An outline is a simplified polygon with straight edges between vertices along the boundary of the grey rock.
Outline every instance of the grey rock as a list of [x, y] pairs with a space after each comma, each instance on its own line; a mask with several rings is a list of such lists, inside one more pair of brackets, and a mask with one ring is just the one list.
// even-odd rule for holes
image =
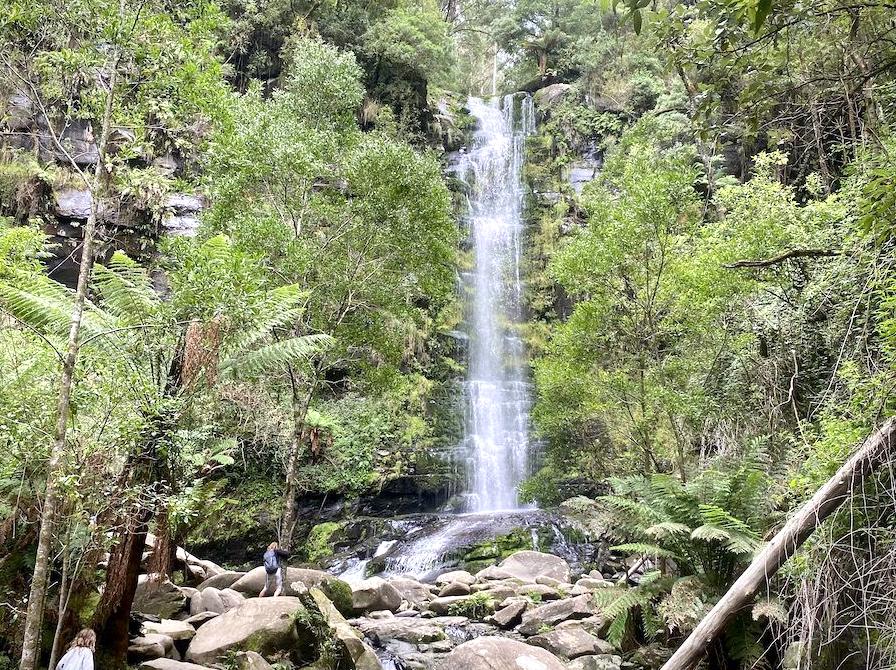
[[169, 636], [158, 634], [147, 634], [131, 640], [129, 645], [127, 654], [129, 659], [138, 661], [162, 658], [170, 658], [176, 660], [180, 660], [180, 656], [174, 646], [174, 642]]
[[534, 582], [540, 576], [546, 576], [564, 582], [569, 582], [570, 572], [568, 563], [560, 557], [536, 551], [520, 551], [513, 554], [500, 563], [498, 567], [505, 572], [524, 581]]
[[64, 218], [86, 220], [90, 215], [92, 203], [92, 196], [90, 191], [68, 188], [54, 192], [55, 202], [54, 210], [57, 215]]
[[221, 661], [229, 650], [244, 651], [256, 651], [262, 654], [285, 650], [308, 648], [310, 644], [310, 631], [297, 625], [297, 615], [305, 611], [301, 601], [294, 597], [249, 598], [239, 606], [213, 619], [198, 629], [186, 653], [187, 660], [201, 664], [209, 664]]
[[523, 620], [518, 630], [522, 635], [536, 635], [543, 626], [554, 626], [564, 621], [576, 619], [584, 619], [594, 614], [595, 608], [592, 597], [586, 594], [572, 598], [554, 601], [540, 606], [526, 612], [523, 616]]
[[151, 634], [159, 634], [167, 636], [175, 641], [192, 639], [196, 632], [195, 628], [190, 624], [185, 621], [180, 621], [164, 619], [160, 622], [144, 622], [142, 626], [142, 632], [144, 635]]
[[230, 588], [227, 588], [220, 590], [220, 595], [225, 612], [239, 606], [245, 599], [244, 595]]
[[598, 579], [591, 577], [583, 577], [575, 582], [575, 586], [580, 586], [592, 591], [602, 588], [607, 588], [612, 586], [612, 583], [602, 578]]
[[525, 601], [520, 600], [515, 602], [511, 602], [495, 612], [492, 617], [492, 621], [501, 628], [511, 628], [520, 622], [523, 614], [527, 610], [527, 605]]
[[448, 614], [451, 607], [453, 605], [470, 599], [472, 596], [467, 595], [465, 596], [454, 596], [438, 597], [431, 601], [426, 605], [427, 609], [439, 615], [443, 615]]
[[549, 632], [530, 637], [526, 642], [546, 649], [557, 656], [571, 660], [581, 656], [611, 652], [613, 650], [612, 646], [578, 627], [562, 627]]
[[383, 670], [382, 665], [375, 653], [350, 626], [332, 603], [319, 588], [313, 587], [309, 592], [334, 637], [338, 640], [349, 659], [354, 670]]
[[138, 666], [138, 670], [206, 670], [205, 666], [202, 666], [186, 662], [165, 658], [158, 658], [152, 660], [144, 661]]
[[476, 578], [469, 572], [461, 570], [457, 570], [445, 573], [438, 576], [435, 581], [437, 585], [441, 585], [453, 583], [459, 583], [467, 585], [471, 585], [476, 582]]
[[181, 590], [168, 579], [160, 580], [157, 575], [140, 575], [131, 611], [155, 615], [161, 618], [171, 618], [186, 607], [187, 599]]
[[[297, 596], [303, 594], [311, 587], [318, 586], [323, 582], [335, 579], [331, 574], [317, 570], [287, 567], [284, 579], [284, 590], [282, 596]], [[231, 588], [250, 598], [257, 596], [265, 585], [265, 569], [262, 565], [249, 572], [232, 584]], [[298, 590], [294, 587], [295, 583], [302, 585]]]
[[356, 625], [364, 634], [372, 639], [381, 643], [395, 640], [409, 644], [416, 645], [447, 639], [444, 628], [437, 619], [407, 618], [394, 618], [380, 620], [364, 619], [356, 620]]
[[[213, 612], [219, 614], [223, 614], [227, 609], [224, 603], [220, 590], [213, 587], [209, 587], [200, 592], [201, 606], [201, 611]], [[192, 604], [191, 611], [192, 613]]]
[[199, 584], [196, 588], [200, 591], [208, 587], [213, 587], [219, 589], [231, 588], [238, 580], [247, 573], [232, 571], [225, 571], [225, 572], [212, 576]]
[[433, 597], [428, 586], [418, 581], [404, 577], [390, 579], [389, 582], [401, 595], [403, 599], [414, 605], [418, 605], [429, 601]]
[[254, 651], [245, 651], [243, 652], [237, 652], [233, 657], [234, 664], [238, 670], [272, 670], [272, 666], [258, 653]]
[[438, 594], [439, 597], [463, 595], [469, 595], [471, 592], [470, 585], [459, 582], [454, 582], [443, 585]]
[[566, 670], [559, 659], [546, 650], [507, 638], [491, 637], [479, 637], [462, 644], [446, 655], [439, 666], [439, 670]]
[[605, 654], [598, 654], [596, 655], [589, 655], [583, 656], [575, 660], [568, 665], [568, 670], [621, 670], [622, 664], [622, 659], [619, 655]]
[[379, 577], [374, 577], [351, 584], [352, 596], [352, 607], [357, 612], [376, 610], [396, 610], [401, 606], [402, 595], [392, 584]]
[[541, 584], [527, 584], [518, 586], [515, 592], [517, 596], [527, 596], [536, 600], [545, 601], [556, 600], [561, 597], [560, 593], [552, 587]]

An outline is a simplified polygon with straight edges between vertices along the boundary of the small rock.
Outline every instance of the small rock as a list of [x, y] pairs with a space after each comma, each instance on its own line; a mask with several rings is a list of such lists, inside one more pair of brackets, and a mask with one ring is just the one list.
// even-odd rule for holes
[[570, 571], [568, 563], [560, 557], [541, 552], [531, 551], [520, 551], [513, 554], [500, 563], [498, 567], [513, 576], [525, 580], [533, 582], [540, 576], [546, 576], [565, 583], [569, 583]]
[[147, 634], [131, 640], [128, 649], [128, 658], [131, 660], [149, 660], [167, 657], [176, 660], [180, 660], [179, 654], [174, 647], [174, 642], [169, 636], [158, 634]]
[[511, 602], [495, 612], [492, 617], [492, 621], [501, 628], [511, 628], [520, 622], [523, 614], [527, 610], [527, 605], [525, 601], [520, 600], [515, 602]]
[[546, 575], [538, 575], [535, 580], [536, 584], [545, 585], [554, 588], [567, 589], [571, 587], [571, 584]]
[[384, 619], [391, 618], [395, 616], [391, 611], [387, 610], [381, 610], [377, 611], [368, 612], [367, 616], [372, 619]]
[[516, 595], [529, 597], [535, 600], [547, 601], [560, 599], [561, 595], [554, 588], [541, 584], [526, 584], [518, 587], [515, 591]]
[[490, 566], [477, 572], [475, 576], [477, 581], [500, 580], [512, 579], [514, 575], [496, 566]]
[[254, 651], [237, 652], [233, 657], [233, 663], [238, 670], [273, 670], [272, 666], [259, 654]]
[[469, 595], [471, 591], [469, 585], [461, 582], [451, 582], [442, 587], [438, 594], [439, 597], [463, 595]]
[[173, 617], [173, 615], [183, 610], [187, 603], [187, 599], [181, 590], [168, 579], [160, 580], [157, 575], [140, 575], [132, 606], [132, 612], [137, 612], [156, 615], [164, 619]]
[[142, 628], [143, 634], [159, 634], [168, 636], [174, 641], [192, 639], [196, 632], [195, 628], [190, 624], [185, 621], [180, 621], [165, 619], [158, 623], [150, 622], [143, 623]]
[[571, 662], [568, 666], [568, 670], [621, 670], [622, 664], [621, 656], [609, 654], [599, 654], [597, 655], [589, 655], [583, 656]]
[[582, 656], [609, 652], [613, 650], [612, 646], [588, 633], [584, 629], [575, 627], [566, 627], [530, 637], [526, 642], [541, 647], [560, 657], [571, 660]]
[[576, 581], [575, 586], [583, 587], [589, 590], [596, 590], [602, 588], [607, 588], [612, 586], [612, 583], [602, 578], [598, 579], [590, 577], [584, 577]]
[[591, 595], [582, 595], [572, 598], [550, 602], [526, 612], [523, 616], [523, 621], [517, 630], [524, 635], [535, 635], [544, 626], [554, 626], [563, 621], [574, 619], [584, 619], [594, 614], [595, 608]]
[[459, 570], [458, 570], [440, 574], [435, 580], [437, 585], [443, 585], [453, 583], [459, 583], [467, 585], [471, 585], [476, 582], [477, 578], [467, 571]]
[[144, 661], [138, 666], [138, 670], [208, 670], [205, 666], [201, 666], [186, 662], [165, 658], [158, 658], [152, 660]]

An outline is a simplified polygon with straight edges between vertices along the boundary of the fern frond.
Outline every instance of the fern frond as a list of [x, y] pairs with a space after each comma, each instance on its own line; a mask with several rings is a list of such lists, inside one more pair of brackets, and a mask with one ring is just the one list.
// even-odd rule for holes
[[301, 302], [307, 297], [307, 293], [302, 291], [299, 285], [294, 284], [277, 288], [269, 292], [258, 309], [260, 316], [253, 324], [251, 328], [240, 334], [229, 344], [228, 349], [238, 355], [254, 348], [276, 331], [293, 325], [302, 314]]
[[726, 530], [712, 524], [705, 524], [691, 531], [691, 539], [696, 540], [700, 540], [710, 542], [714, 541], [723, 542], [727, 542], [731, 537], [730, 533]]
[[619, 648], [623, 645], [630, 616], [629, 610], [625, 610], [614, 618], [607, 631], [607, 640], [615, 647]]
[[138, 263], [123, 253], [116, 251], [106, 265], [95, 265], [94, 280], [104, 309], [117, 317], [124, 327], [148, 322], [161, 301], [152, 287], [150, 276]]
[[[0, 306], [11, 315], [40, 333], [53, 336], [66, 337], [71, 326], [72, 309], [74, 300], [74, 292], [61, 284], [43, 276], [18, 276], [15, 285], [0, 282]], [[87, 301], [81, 320], [81, 330], [86, 336], [100, 334], [113, 326], [108, 317]]]
[[331, 336], [321, 334], [296, 337], [276, 342], [253, 351], [230, 358], [222, 362], [221, 367], [222, 373], [236, 376], [257, 374], [291, 364], [297, 364], [305, 361], [329, 347], [334, 340]]
[[676, 553], [658, 546], [644, 543], [627, 543], [610, 547], [611, 551], [623, 553], [646, 555], [659, 557], [676, 558]]
[[656, 539], [660, 539], [677, 535], [691, 535], [692, 529], [686, 524], [669, 521], [656, 524], [645, 529], [645, 534]]

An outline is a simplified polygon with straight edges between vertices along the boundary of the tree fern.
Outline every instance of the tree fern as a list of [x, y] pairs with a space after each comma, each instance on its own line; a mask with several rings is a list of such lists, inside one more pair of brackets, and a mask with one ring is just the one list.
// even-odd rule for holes
[[298, 285], [294, 284], [277, 288], [269, 292], [262, 301], [257, 310], [260, 316], [246, 329], [234, 337], [229, 349], [235, 352], [247, 351], [255, 347], [269, 337], [278, 330], [293, 326], [302, 314], [302, 303], [307, 297], [307, 293], [303, 292]]
[[320, 334], [295, 337], [273, 343], [245, 353], [238, 353], [222, 362], [221, 367], [222, 373], [232, 376], [254, 375], [286, 366], [303, 363], [332, 344], [333, 338], [327, 335]]
[[150, 276], [137, 262], [120, 252], [115, 252], [107, 265], [97, 264], [94, 271], [94, 281], [101, 299], [102, 308], [116, 317], [123, 327], [137, 325], [149, 321], [161, 302], [152, 287]]

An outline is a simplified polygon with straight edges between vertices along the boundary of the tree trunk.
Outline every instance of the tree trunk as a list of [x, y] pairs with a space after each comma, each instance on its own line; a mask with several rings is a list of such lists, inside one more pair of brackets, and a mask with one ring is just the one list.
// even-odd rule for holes
[[93, 265], [97, 221], [102, 197], [106, 190], [108, 175], [105, 169], [106, 149], [111, 128], [112, 113], [118, 66], [117, 54], [111, 62], [112, 66], [98, 145], [98, 157], [92, 182], [87, 184], [92, 196], [90, 213], [84, 229], [79, 273], [70, 323], [66, 354], [63, 363], [57, 400], [54, 438], [47, 467], [47, 481], [42, 508], [38, 542], [25, 622], [20, 670], [35, 670], [39, 662], [42, 621], [49, 575], [51, 546], [59, 501], [58, 487], [60, 472], [66, 452], [65, 448], [75, 368], [80, 347], [80, 329]]
[[896, 418], [891, 418], [878, 430], [866, 439], [859, 449], [846, 462], [785, 525], [760, 552], [723, 597], [712, 609], [664, 666], [661, 670], [690, 670], [698, 664], [708, 647], [734, 616], [750, 603], [755, 594], [796, 551], [818, 526], [843, 503], [875, 468], [880, 465], [896, 446]]
[[64, 628], [69, 594], [70, 593], [69, 582], [69, 574], [70, 556], [67, 546], [64, 551], [61, 576], [59, 590], [59, 600], [57, 622], [53, 640], [48, 668], [53, 670], [59, 657], [62, 644], [62, 633]]
[[290, 369], [290, 378], [292, 389], [293, 421], [293, 432], [288, 459], [286, 473], [286, 489], [284, 494], [279, 543], [286, 551], [291, 551], [293, 536], [297, 520], [295, 501], [298, 491], [298, 479], [299, 461], [306, 434], [305, 419], [316, 385], [313, 381], [305, 399], [299, 397], [298, 380]]
[[125, 667], [129, 639], [128, 630], [130, 614], [136, 589], [142, 556], [144, 550], [151, 512], [143, 508], [125, 520], [125, 527], [121, 530], [119, 543], [112, 549], [107, 569], [105, 588], [94, 616], [93, 627], [98, 636], [97, 649], [107, 662], [98, 667]]

